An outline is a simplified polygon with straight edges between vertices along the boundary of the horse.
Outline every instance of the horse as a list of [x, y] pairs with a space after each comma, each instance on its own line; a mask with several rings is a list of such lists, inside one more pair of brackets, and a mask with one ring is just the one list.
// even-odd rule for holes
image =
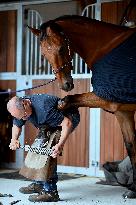
[[70, 106], [84, 107], [97, 108], [101, 108], [115, 115], [119, 123], [128, 155], [130, 158], [133, 170], [133, 183], [126, 188], [130, 189], [124, 195], [124, 197], [132, 198], [136, 198], [136, 137], [134, 115], [136, 108], [136, 85], [135, 87], [136, 77], [136, 28], [129, 28], [112, 24], [81, 16], [70, 15], [66, 16], [62, 16], [44, 23], [37, 29], [30, 27], [29, 28], [36, 36], [40, 37], [40, 42], [42, 54], [49, 62], [55, 75], [59, 82], [59, 87], [67, 92], [74, 88], [73, 81], [71, 74], [72, 66], [72, 60], [74, 52], [78, 53], [92, 71], [92, 84], [93, 92], [71, 95], [67, 95], [62, 101], [59, 107], [61, 109], [65, 109]]

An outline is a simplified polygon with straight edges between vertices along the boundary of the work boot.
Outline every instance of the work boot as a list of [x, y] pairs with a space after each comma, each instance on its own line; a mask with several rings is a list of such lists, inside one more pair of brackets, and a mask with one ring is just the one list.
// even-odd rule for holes
[[57, 190], [49, 192], [43, 191], [37, 195], [30, 195], [28, 199], [29, 201], [34, 202], [56, 202], [60, 200], [59, 198], [58, 191]]
[[19, 189], [19, 193], [20, 192], [24, 194], [28, 194], [39, 193], [42, 191], [42, 186], [40, 184], [32, 183], [26, 187], [22, 187]]

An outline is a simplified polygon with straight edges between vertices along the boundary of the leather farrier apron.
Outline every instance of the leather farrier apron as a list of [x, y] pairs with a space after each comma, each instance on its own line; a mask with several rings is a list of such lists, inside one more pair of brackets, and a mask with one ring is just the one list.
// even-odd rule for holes
[[[29, 151], [28, 152], [24, 162], [24, 166], [21, 169], [19, 173], [20, 174], [29, 179], [39, 181], [47, 181], [53, 174], [53, 172], [56, 165], [57, 167], [57, 158], [52, 158], [52, 157], [47, 155], [39, 154]], [[57, 143], [59, 139], [61, 134], [61, 131], [60, 127], [54, 128], [41, 127], [39, 132], [34, 142], [31, 147], [39, 149], [44, 147], [45, 148], [50, 149]]]

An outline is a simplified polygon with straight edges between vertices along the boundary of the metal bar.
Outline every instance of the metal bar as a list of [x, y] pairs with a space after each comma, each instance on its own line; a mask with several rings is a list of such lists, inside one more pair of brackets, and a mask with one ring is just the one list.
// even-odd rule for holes
[[[29, 57], [29, 52], [30, 46], [29, 48], [30, 41], [29, 43], [30, 39], [29, 38], [30, 34], [30, 30], [28, 28], [26, 31], [26, 46], [25, 59], [26, 59], [25, 62], [25, 71], [26, 75], [29, 75], [29, 62], [30, 64]], [[29, 12], [31, 11], [28, 11], [28, 21], [27, 19], [28, 26], [30, 23], [30, 17]]]
[[[34, 56], [35, 56], [34, 59], [34, 74], [37, 74], [38, 70], [37, 67], [38, 69], [38, 62], [37, 64], [38, 55], [38, 51], [37, 53], [38, 49], [38, 39], [36, 38], [34, 39], [35, 43]], [[37, 29], [38, 23], [38, 17], [35, 12], [33, 14], [35, 18], [35, 25]]]
[[[34, 61], [34, 65], [32, 66], [34, 66], [33, 70], [34, 70], [33, 74], [42, 74], [41, 65], [42, 67], [41, 62], [41, 50], [39, 40], [37, 37], [33, 36], [34, 52], [34, 57], [35, 55]], [[40, 24], [42, 23], [42, 19], [38, 11], [34, 10], [32, 10], [33, 14], [33, 26], [37, 28], [39, 28]]]
[[[30, 32], [30, 60], [29, 58], [30, 62], [30, 75], [34, 74], [32, 72], [33, 58], [33, 46], [34, 48], [33, 43], [33, 36], [34, 36], [32, 32]], [[30, 17], [31, 25], [33, 28], [33, 12], [31, 9], [30, 13]]]
[[83, 62], [82, 58], [79, 58], [79, 66], [80, 64], [79, 70], [79, 74], [82, 73], [83, 73]]
[[78, 54], [76, 52], [75, 57], [75, 70], [74, 74], [78, 74]]
[[95, 19], [95, 5], [93, 5], [92, 8], [92, 18]]
[[46, 60], [46, 64], [47, 66], [46, 65], [45, 71], [47, 67], [48, 72], [47, 73], [47, 74], [51, 74], [52, 73], [53, 74], [50, 63]]

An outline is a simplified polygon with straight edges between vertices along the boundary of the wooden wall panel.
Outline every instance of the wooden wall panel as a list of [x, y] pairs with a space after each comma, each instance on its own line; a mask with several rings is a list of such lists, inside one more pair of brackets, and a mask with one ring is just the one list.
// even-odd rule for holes
[[[130, 1], [131, 0], [123, 0], [125, 1], [120, 1], [110, 2], [102, 3], [101, 15], [102, 21], [105, 21], [106, 22], [115, 24], [120, 25], [120, 22], [127, 7]], [[136, 7], [133, 7], [130, 12], [130, 14], [127, 20], [135, 21], [136, 23]]]
[[[79, 126], [76, 129], [71, 135], [66, 143], [64, 151], [63, 157], [60, 157], [60, 159], [59, 163], [63, 165], [75, 166], [84, 167], [88, 167], [89, 165], [89, 143], [89, 108], [81, 108], [79, 109], [81, 118]], [[73, 94], [78, 93], [88, 92], [89, 90], [90, 85], [89, 80], [75, 80], [75, 84], [74, 82], [75, 87], [73, 91], [69, 92], [69, 94]], [[63, 95], [64, 97], [64, 93], [63, 91]]]
[[[59, 158], [58, 163], [62, 165], [75, 166], [84, 167], [88, 167], [89, 149], [89, 142], [88, 144], [89, 138], [89, 108], [80, 108], [80, 112], [81, 118], [79, 126], [76, 129], [70, 136], [68, 140], [65, 145], [64, 149], [63, 156]], [[51, 85], [44, 86], [40, 88], [28, 92], [25, 94], [40, 93], [48, 93], [56, 95], [60, 97], [64, 97], [68, 94], [80, 93], [84, 92], [88, 92], [90, 87], [90, 80], [83, 80], [79, 79], [81, 80], [74, 80], [75, 82], [75, 87], [73, 91], [67, 93], [63, 91], [62, 91], [56, 86], [56, 82], [51, 84]], [[29, 123], [26, 127], [25, 132], [25, 143], [30, 143], [34, 140], [35, 136], [35, 132], [37, 132], [37, 130], [32, 128], [32, 125], [31, 128]], [[33, 82], [33, 86], [45, 83], [45, 80], [36, 80], [34, 81]]]
[[0, 31], [1, 29], [0, 36], [0, 72], [15, 72], [16, 70], [16, 26], [17, 22], [16, 17], [16, 11], [1, 11], [0, 14]]
[[101, 111], [101, 141], [100, 160], [101, 164], [105, 163], [107, 161], [114, 161], [123, 159], [126, 155], [126, 150], [124, 145], [123, 138], [120, 127], [119, 128], [119, 123], [118, 123], [116, 118], [113, 114], [106, 112], [102, 110]]
[[[0, 80], [0, 89], [6, 90], [11, 89], [12, 90], [16, 90], [16, 81], [14, 80]], [[13, 95], [13, 94], [12, 93], [12, 95]]]
[[109, 2], [111, 3], [104, 3], [102, 4], [101, 15], [101, 19], [106, 22], [111, 23], [112, 23], [116, 24], [117, 22], [117, 3], [113, 2]]

